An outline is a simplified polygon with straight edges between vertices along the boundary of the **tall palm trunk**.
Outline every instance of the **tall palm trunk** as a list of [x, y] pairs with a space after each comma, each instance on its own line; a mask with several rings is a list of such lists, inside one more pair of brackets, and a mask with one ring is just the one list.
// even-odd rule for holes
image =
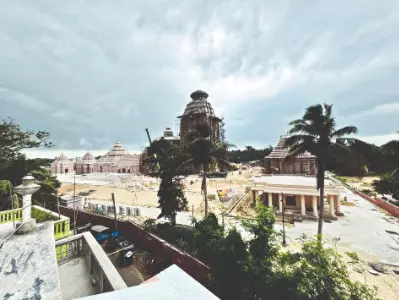
[[208, 215], [208, 206], [207, 189], [207, 181], [206, 183], [207, 168], [206, 164], [203, 164], [203, 190], [204, 194], [205, 210], [205, 217], [209, 216]]
[[323, 161], [320, 165], [321, 170], [320, 171], [320, 196], [320, 207], [318, 225], [318, 233], [317, 231], [318, 236], [318, 240], [321, 241], [322, 237], [323, 224], [324, 208], [324, 188], [325, 168], [325, 164]]

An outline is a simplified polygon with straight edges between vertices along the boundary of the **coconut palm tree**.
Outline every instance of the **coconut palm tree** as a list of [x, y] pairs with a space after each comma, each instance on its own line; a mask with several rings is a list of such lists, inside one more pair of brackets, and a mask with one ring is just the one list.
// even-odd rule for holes
[[347, 140], [346, 136], [357, 133], [357, 128], [354, 126], [348, 126], [338, 129], [336, 125], [335, 119], [332, 114], [332, 105], [322, 104], [318, 104], [307, 108], [302, 118], [293, 121], [289, 123], [291, 127], [289, 131], [290, 136], [286, 141], [287, 146], [291, 147], [288, 157], [294, 157], [307, 151], [315, 155], [318, 167], [317, 178], [317, 188], [320, 192], [320, 208], [318, 226], [318, 231], [319, 239], [321, 239], [323, 224], [324, 202], [324, 183], [327, 158], [332, 147], [340, 148], [346, 151], [351, 151], [345, 146], [344, 141]]
[[207, 182], [206, 178], [209, 170], [213, 167], [217, 166], [221, 169], [225, 169], [227, 170], [231, 169], [231, 165], [227, 160], [227, 153], [226, 146], [221, 143], [216, 144], [211, 141], [210, 134], [210, 128], [208, 123], [202, 123], [204, 124], [199, 124], [192, 130], [187, 133], [189, 144], [187, 150], [188, 157], [180, 164], [179, 169], [191, 165], [197, 168], [201, 167], [202, 171], [202, 183], [201, 188], [204, 195], [205, 213], [205, 218], [208, 214]]

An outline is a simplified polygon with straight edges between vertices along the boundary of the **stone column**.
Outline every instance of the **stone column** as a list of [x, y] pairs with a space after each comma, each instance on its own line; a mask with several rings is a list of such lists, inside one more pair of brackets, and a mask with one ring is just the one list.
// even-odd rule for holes
[[279, 208], [279, 212], [282, 213], [283, 209], [283, 204], [282, 202], [283, 198], [283, 194], [281, 194], [283, 193], [279, 194], [279, 200], [278, 198]]
[[271, 207], [272, 207], [273, 203], [272, 205], [272, 198], [273, 194], [269, 192], [268, 193], [268, 206]]
[[340, 206], [340, 202], [339, 195], [337, 195], [336, 197], [335, 195], [336, 205], [336, 213], [341, 213]]
[[305, 199], [305, 195], [301, 194], [303, 195], [300, 195], [301, 203], [301, 215], [304, 216], [306, 215], [306, 210]]
[[313, 215], [314, 217], [318, 217], [317, 201], [317, 196], [312, 196], [312, 201]]
[[330, 210], [330, 215], [333, 217], [335, 217], [335, 206], [334, 204], [335, 196], [331, 195], [329, 195], [327, 196], [329, 200]]
[[40, 187], [40, 186], [34, 183], [35, 178], [29, 174], [22, 178], [22, 184], [14, 188], [16, 193], [22, 195], [23, 199], [22, 212], [22, 221], [19, 225], [18, 233], [25, 233], [34, 230], [36, 227], [36, 223], [35, 219], [32, 219], [31, 216], [32, 203], [31, 202], [32, 194], [36, 192]]
[[250, 191], [252, 192], [252, 200], [255, 205], [256, 203], [257, 191], [255, 190]]

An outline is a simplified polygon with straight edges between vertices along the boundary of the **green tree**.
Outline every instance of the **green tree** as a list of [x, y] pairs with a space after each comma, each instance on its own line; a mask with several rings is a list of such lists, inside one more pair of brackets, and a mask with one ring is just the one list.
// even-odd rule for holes
[[272, 145], [268, 147], [263, 149], [256, 149], [251, 146], [246, 146], [245, 149], [232, 149], [234, 150], [229, 149], [228, 154], [228, 160], [235, 163], [243, 163], [255, 160], [258, 160], [260, 164], [263, 164], [263, 161], [266, 156], [270, 154], [273, 149]]
[[288, 253], [290, 264], [290, 271], [289, 276], [295, 279], [295, 287], [291, 291], [290, 299], [352, 299], [365, 300], [377, 298], [375, 289], [351, 280], [344, 261], [334, 248], [324, 246], [320, 246], [320, 240], [304, 239], [301, 252], [297, 254]]
[[189, 145], [187, 150], [189, 158], [184, 161], [180, 166], [180, 169], [188, 165], [192, 165], [197, 168], [201, 166], [202, 172], [202, 189], [204, 194], [205, 210], [205, 216], [209, 215], [208, 214], [207, 179], [208, 172], [212, 166], [217, 166], [223, 170], [225, 169], [230, 170], [231, 166], [227, 159], [227, 154], [226, 147], [221, 144], [214, 144], [210, 138], [210, 128], [208, 122], [203, 124], [199, 124], [191, 131], [188, 134]]
[[376, 192], [392, 196], [394, 199], [399, 200], [399, 175], [398, 171], [394, 171], [394, 172], [383, 175], [383, 177], [379, 180], [374, 180], [372, 184]]
[[51, 210], [58, 208], [58, 198], [57, 191], [61, 184], [59, 180], [55, 176], [51, 176], [50, 172], [43, 168], [38, 168], [31, 171], [32, 176], [36, 179], [36, 183], [41, 186], [32, 196], [32, 200], [33, 204], [39, 205]]
[[158, 219], [163, 217], [168, 218], [172, 225], [176, 225], [176, 218], [177, 212], [187, 210], [187, 200], [184, 194], [183, 187], [177, 176], [177, 169], [184, 158], [183, 158], [181, 150], [165, 139], [161, 139], [153, 142], [150, 148], [151, 156], [155, 158], [154, 162], [157, 166], [158, 171], [157, 174], [160, 177], [161, 181], [158, 192], [158, 201], [161, 212], [158, 217]]
[[210, 288], [223, 299], [237, 299], [241, 292], [246, 287], [245, 271], [244, 267], [248, 258], [248, 254], [245, 243], [240, 234], [234, 227], [226, 233], [224, 227], [220, 225], [216, 216], [212, 212], [209, 215], [200, 221], [194, 220], [194, 253], [198, 258], [211, 267], [213, 280]]
[[332, 105], [322, 104], [307, 107], [302, 118], [293, 121], [289, 123], [291, 127], [289, 131], [290, 136], [286, 142], [287, 146], [291, 146], [289, 157], [293, 157], [306, 151], [308, 151], [316, 156], [318, 169], [317, 176], [317, 187], [320, 192], [320, 206], [318, 228], [318, 234], [321, 240], [323, 224], [324, 204], [324, 185], [326, 166], [329, 153], [333, 146], [347, 150], [349, 149], [341, 143], [336, 143], [337, 139], [342, 139], [348, 135], [357, 133], [357, 128], [354, 126], [347, 126], [336, 130], [336, 124], [335, 119], [332, 114]]
[[13, 190], [13, 186], [9, 180], [0, 180], [0, 211], [5, 210], [7, 210], [12, 208], [16, 208], [20, 207], [18, 198], [16, 195]]
[[4, 167], [15, 159], [20, 155], [21, 150], [31, 148], [35, 148], [43, 146], [46, 147], [51, 147], [52, 144], [49, 140], [49, 133], [45, 131], [23, 131], [19, 124], [15, 123], [13, 120], [9, 119], [10, 120], [3, 120], [0, 124], [0, 169]]

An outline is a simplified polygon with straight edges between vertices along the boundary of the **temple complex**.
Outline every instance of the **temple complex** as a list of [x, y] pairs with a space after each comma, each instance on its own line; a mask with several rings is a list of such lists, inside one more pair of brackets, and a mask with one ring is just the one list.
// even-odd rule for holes
[[112, 149], [98, 159], [97, 159], [89, 152], [75, 162], [69, 159], [63, 154], [55, 159], [51, 164], [51, 169], [53, 174], [63, 174], [76, 171], [76, 174], [83, 174], [99, 172], [120, 173], [139, 173], [141, 162], [141, 155], [131, 154], [125, 150], [122, 144], [118, 141], [113, 145]]
[[187, 133], [191, 130], [195, 129], [198, 124], [208, 123], [210, 128], [210, 136], [211, 140], [215, 143], [220, 142], [220, 126], [221, 118], [217, 117], [211, 105], [207, 99], [209, 96], [206, 92], [199, 90], [195, 90], [190, 96], [192, 100], [188, 103], [183, 114], [179, 116], [180, 120], [180, 133], [181, 145], [186, 146], [188, 142], [187, 137]]
[[[320, 206], [320, 200], [319, 191], [316, 186], [317, 182], [315, 176], [283, 175], [268, 175], [253, 179], [254, 186], [251, 189], [251, 195], [253, 202], [258, 196], [266, 206], [273, 207], [279, 213], [286, 209], [299, 214], [303, 217], [308, 216], [314, 218], [318, 217]], [[338, 216], [342, 215], [339, 196], [343, 186], [338, 185], [330, 179], [326, 178], [324, 191], [326, 203], [325, 208], [325, 216], [334, 219]]]
[[299, 155], [293, 158], [287, 159], [288, 153], [289, 155], [290, 148], [286, 146], [286, 136], [281, 136], [279, 141], [276, 146], [273, 150], [265, 159], [265, 169], [268, 174], [301, 174], [316, 175], [317, 172], [316, 157], [308, 152]]

